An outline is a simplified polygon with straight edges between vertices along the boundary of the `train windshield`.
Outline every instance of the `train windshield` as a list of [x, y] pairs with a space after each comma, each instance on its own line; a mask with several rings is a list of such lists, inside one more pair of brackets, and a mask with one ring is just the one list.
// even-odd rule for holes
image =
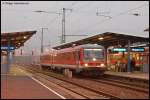
[[95, 61], [100, 60], [104, 58], [104, 53], [103, 49], [84, 49], [84, 61]]

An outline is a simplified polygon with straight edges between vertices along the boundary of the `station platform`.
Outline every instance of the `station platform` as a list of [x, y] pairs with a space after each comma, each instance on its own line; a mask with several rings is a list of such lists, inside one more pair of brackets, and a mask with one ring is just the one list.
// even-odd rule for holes
[[149, 73], [145, 73], [136, 71], [132, 72], [116, 72], [110, 71], [106, 71], [105, 74], [108, 75], [117, 76], [122, 77], [135, 78], [135, 79], [148, 80], [149, 82]]
[[36, 81], [30, 77], [25, 73], [24, 72], [24, 71], [19, 69], [16, 67], [11, 67], [9, 71], [10, 72], [1, 73], [1, 99], [62, 99], [61, 97], [57, 95], [53, 92], [49, 90], [50, 89], [44, 87], [44, 86], [40, 84]]

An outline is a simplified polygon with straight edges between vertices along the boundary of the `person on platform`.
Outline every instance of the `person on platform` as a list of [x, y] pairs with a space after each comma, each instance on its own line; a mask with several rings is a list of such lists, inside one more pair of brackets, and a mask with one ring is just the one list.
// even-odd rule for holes
[[131, 66], [133, 72], [135, 69], [135, 58], [132, 58], [131, 61]]

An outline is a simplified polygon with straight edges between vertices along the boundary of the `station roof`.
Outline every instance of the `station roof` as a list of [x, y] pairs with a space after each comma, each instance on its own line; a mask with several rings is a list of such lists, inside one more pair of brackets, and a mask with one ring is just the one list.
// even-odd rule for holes
[[10, 45], [14, 47], [15, 47], [15, 49], [19, 48], [24, 45], [25, 42], [33, 36], [31, 35], [33, 35], [37, 32], [35, 31], [25, 31], [21, 32], [15, 32], [1, 33], [1, 46], [7, 46], [8, 44], [8, 40], [10, 37]]
[[72, 47], [74, 45], [79, 45], [91, 43], [92, 44], [97, 44], [108, 47], [111, 46], [122, 45], [126, 45], [128, 44], [128, 40], [130, 40], [130, 43], [143, 42], [149, 42], [149, 38], [145, 37], [141, 37], [130, 35], [117, 33], [111, 32], [104, 32], [104, 33], [93, 36], [83, 39], [68, 43], [63, 44], [52, 48], [55, 49], [61, 49], [69, 47]]

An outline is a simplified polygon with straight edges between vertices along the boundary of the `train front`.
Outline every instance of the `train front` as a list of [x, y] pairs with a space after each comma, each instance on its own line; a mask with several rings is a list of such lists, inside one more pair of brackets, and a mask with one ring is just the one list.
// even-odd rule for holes
[[83, 55], [82, 58], [82, 66], [84, 66], [84, 70], [90, 72], [103, 74], [106, 69], [105, 61], [104, 48], [84, 48], [82, 54]]

